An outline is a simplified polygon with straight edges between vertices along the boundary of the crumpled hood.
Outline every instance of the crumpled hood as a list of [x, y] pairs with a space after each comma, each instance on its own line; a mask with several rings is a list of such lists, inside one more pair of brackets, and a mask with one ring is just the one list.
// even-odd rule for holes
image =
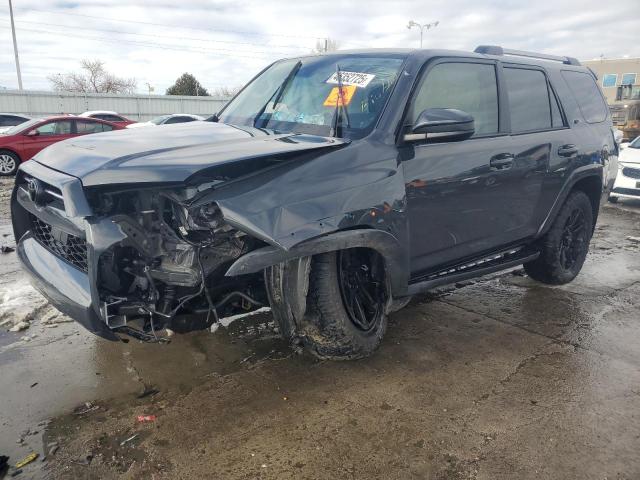
[[84, 186], [111, 184], [182, 182], [204, 170], [242, 161], [341, 145], [347, 142], [342, 139], [302, 134], [270, 134], [262, 130], [209, 122], [191, 122], [184, 124], [135, 129], [127, 129], [78, 137], [54, 144], [45, 149], [34, 158], [38, 163], [80, 179]]

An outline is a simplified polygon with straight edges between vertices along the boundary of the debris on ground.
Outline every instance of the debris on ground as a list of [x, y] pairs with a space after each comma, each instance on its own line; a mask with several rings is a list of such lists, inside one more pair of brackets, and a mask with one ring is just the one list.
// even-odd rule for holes
[[20, 461], [16, 463], [15, 468], [19, 469], [23, 467], [37, 459], [39, 455], [38, 453], [33, 452]]
[[136, 438], [138, 435], [139, 434], [135, 434], [126, 439], [121, 442], [120, 441], [120, 446], [124, 446], [125, 445]]
[[640, 237], [628, 236], [627, 235], [626, 239], [634, 243], [639, 244], [640, 244]]
[[137, 396], [138, 399], [141, 399], [158, 394], [159, 390], [156, 389], [145, 385], [145, 387], [142, 393]]
[[11, 473], [11, 477], [15, 477], [22, 473], [23, 471], [22, 469], [18, 469], [16, 470]]
[[137, 421], [140, 423], [148, 422], [152, 422], [156, 420], [157, 419], [156, 415], [138, 415], [137, 417]]
[[14, 252], [15, 250], [15, 248], [2, 245], [4, 246], [0, 246], [0, 252], [4, 254]]
[[82, 415], [98, 409], [100, 407], [97, 405], [95, 405], [90, 402], [85, 402], [81, 407], [77, 407], [74, 412], [75, 415]]
[[53, 455], [58, 451], [59, 447], [59, 446], [56, 442], [49, 444], [49, 450], [48, 455]]
[[26, 321], [20, 321], [14, 325], [8, 330], [11, 332], [19, 332], [27, 329], [30, 327], [30, 323]]

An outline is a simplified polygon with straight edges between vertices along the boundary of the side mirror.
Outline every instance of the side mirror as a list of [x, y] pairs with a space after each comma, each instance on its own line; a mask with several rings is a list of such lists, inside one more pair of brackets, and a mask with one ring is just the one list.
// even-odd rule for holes
[[38, 131], [34, 129], [35, 130], [30, 130], [26, 135], [30, 137], [34, 137], [39, 135], [39, 133]]
[[472, 136], [475, 132], [474, 119], [470, 114], [457, 109], [435, 108], [430, 108], [421, 112], [411, 130], [411, 133], [405, 135], [403, 140], [408, 141], [434, 140], [443, 141], [463, 140]]

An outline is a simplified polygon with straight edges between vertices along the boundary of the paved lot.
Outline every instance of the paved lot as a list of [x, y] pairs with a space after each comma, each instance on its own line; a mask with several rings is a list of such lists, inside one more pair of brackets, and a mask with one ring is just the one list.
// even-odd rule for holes
[[[395, 314], [380, 352], [368, 360], [343, 363], [321, 362], [294, 353], [276, 337], [268, 313], [242, 319], [215, 334], [201, 332], [174, 338], [170, 345], [121, 344], [96, 339], [54, 312], [28, 287], [16, 265], [15, 252], [0, 256], [0, 321], [27, 317], [31, 326], [24, 332], [12, 333], [0, 328], [0, 454], [10, 455], [12, 464], [33, 450], [42, 456], [55, 441], [59, 446], [55, 453], [26, 467], [19, 478], [266, 478], [529, 479], [640, 479], [640, 244], [627, 237], [640, 237], [640, 203], [604, 207], [586, 266], [576, 281], [564, 287], [547, 287], [534, 282], [515, 271], [415, 298], [407, 308]], [[3, 180], [0, 186], [0, 243], [11, 244], [5, 197], [9, 182]], [[135, 420], [138, 414], [156, 414], [156, 421], [141, 424]]]

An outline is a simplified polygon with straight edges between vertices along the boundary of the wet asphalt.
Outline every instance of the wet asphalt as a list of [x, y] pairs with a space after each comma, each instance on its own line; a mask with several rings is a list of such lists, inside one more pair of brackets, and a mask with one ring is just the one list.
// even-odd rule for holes
[[[218, 333], [200, 332], [174, 337], [169, 345], [108, 342], [94, 337], [56, 312], [28, 285], [17, 264], [15, 253], [0, 254], [0, 323], [9, 322], [0, 328], [0, 455], [10, 455], [11, 465], [33, 451], [41, 457], [23, 468], [19, 478], [245, 478], [640, 479], [640, 241], [640, 201], [603, 206], [587, 262], [580, 276], [569, 285], [554, 288], [535, 283], [517, 270], [449, 287], [413, 299], [410, 305], [394, 315], [382, 347], [372, 358], [356, 362], [320, 362], [292, 351], [278, 336], [268, 312], [237, 320]], [[8, 196], [11, 180], [0, 180], [0, 245], [14, 245], [9, 225]], [[30, 327], [19, 333], [7, 332], [12, 323], [25, 319]], [[155, 421], [143, 425], [134, 419], [140, 414], [156, 414]]]

